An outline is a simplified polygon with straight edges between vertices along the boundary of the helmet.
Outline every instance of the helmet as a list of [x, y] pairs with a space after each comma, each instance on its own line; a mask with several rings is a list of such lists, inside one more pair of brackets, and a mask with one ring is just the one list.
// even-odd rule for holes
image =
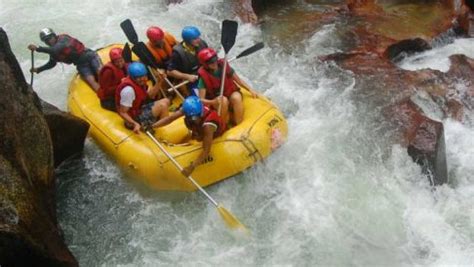
[[203, 65], [207, 65], [212, 58], [215, 57], [217, 61], [217, 55], [215, 50], [211, 48], [204, 48], [206, 49], [202, 49], [198, 54], [199, 63]]
[[183, 111], [186, 117], [199, 116], [201, 116], [203, 111], [203, 106], [201, 101], [199, 97], [195, 96], [188, 96], [184, 101], [183, 106], [182, 104], [183, 110]]
[[122, 53], [123, 49], [121, 48], [115, 47], [117, 48], [112, 48], [109, 52], [109, 57], [111, 61], [115, 60], [116, 59], [122, 58]]
[[52, 37], [56, 37], [56, 35], [54, 31], [50, 28], [45, 28], [40, 31], [40, 37], [41, 41], [45, 42]]
[[164, 33], [162, 29], [158, 27], [154, 26], [150, 27], [149, 27], [146, 33], [147, 36], [150, 41], [154, 42], [162, 40], [164, 36]]
[[200, 33], [199, 29], [193, 26], [187, 26], [183, 28], [182, 33], [182, 38], [185, 42], [189, 43], [193, 40], [200, 37], [201, 33]]
[[135, 78], [145, 76], [147, 75], [147, 70], [144, 64], [139, 62], [132, 62], [128, 67], [128, 72], [131, 78]]

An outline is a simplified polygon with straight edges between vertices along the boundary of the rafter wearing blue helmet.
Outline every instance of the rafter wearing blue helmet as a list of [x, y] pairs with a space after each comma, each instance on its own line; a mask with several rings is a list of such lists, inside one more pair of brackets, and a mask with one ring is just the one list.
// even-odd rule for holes
[[191, 83], [188, 84], [188, 92], [182, 92], [186, 95], [197, 95], [197, 82], [198, 78], [197, 71], [199, 67], [199, 62], [196, 54], [203, 49], [208, 47], [207, 43], [201, 39], [201, 32], [196, 26], [185, 26], [183, 29], [181, 34], [183, 41], [173, 47], [173, 53], [170, 62], [167, 67], [169, 76], [179, 80], [187, 80]]
[[124, 119], [125, 127], [132, 130], [138, 134], [142, 128], [153, 124], [156, 120], [168, 116], [168, 108], [170, 104], [170, 101], [167, 97], [156, 101], [148, 101], [154, 99], [157, 97], [159, 90], [159, 83], [156, 83], [154, 87], [149, 88], [147, 83], [148, 79], [147, 74], [147, 70], [144, 64], [139, 62], [133, 62], [128, 67], [128, 76], [118, 85], [115, 97], [116, 109], [121, 117]]

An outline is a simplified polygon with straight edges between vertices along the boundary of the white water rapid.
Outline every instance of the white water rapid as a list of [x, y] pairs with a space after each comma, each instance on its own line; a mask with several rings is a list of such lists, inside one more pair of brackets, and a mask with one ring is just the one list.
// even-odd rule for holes
[[[265, 28], [240, 24], [236, 45], [232, 49], [230, 57], [259, 41], [265, 41], [267, 45], [263, 50], [235, 62], [233, 66], [256, 90], [272, 99], [287, 116], [289, 127], [289, 141], [266, 161], [241, 174], [206, 189], [217, 200], [239, 218], [252, 232], [250, 238], [230, 232], [225, 226], [213, 206], [197, 192], [177, 194], [151, 192], [129, 180], [91, 140], [87, 141], [83, 157], [64, 164], [57, 172], [58, 219], [64, 232], [66, 242], [81, 266], [444, 266], [472, 266], [474, 259], [474, 124], [445, 120], [446, 149], [450, 183], [432, 190], [427, 179], [401, 146], [391, 143], [382, 130], [380, 110], [354, 102], [356, 80], [350, 74], [332, 65], [318, 62], [314, 57], [339, 51], [335, 24], [318, 29], [292, 52], [278, 43]], [[158, 0], [0, 0], [0, 24], [8, 33], [12, 47], [29, 81], [30, 53], [26, 48], [29, 43], [40, 43], [38, 33], [41, 28], [50, 27], [59, 32], [66, 32], [78, 38], [91, 48], [99, 48], [111, 43], [123, 43], [127, 39], [118, 25], [127, 17], [132, 20], [142, 40], [149, 25], [158, 25], [178, 37], [183, 25], [197, 25], [211, 46], [218, 47], [220, 39], [220, 21], [233, 18], [228, 1], [192, 0], [169, 6]], [[55, 69], [35, 75], [34, 90], [45, 100], [65, 110], [68, 83], [75, 71], [74, 66], [58, 65]], [[445, 70], [447, 55], [461, 52], [474, 58], [474, 41], [466, 38], [407, 59], [400, 64], [407, 69], [429, 67]], [[46, 63], [46, 55], [36, 54], [36, 66]], [[425, 103], [428, 111], [434, 103]], [[437, 119], [436, 110], [429, 115]]]

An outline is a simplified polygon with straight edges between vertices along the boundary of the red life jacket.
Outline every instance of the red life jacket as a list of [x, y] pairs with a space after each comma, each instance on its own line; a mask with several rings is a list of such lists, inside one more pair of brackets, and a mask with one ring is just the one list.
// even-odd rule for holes
[[[111, 61], [102, 67], [99, 74], [99, 83], [100, 87], [97, 92], [99, 99], [103, 100], [115, 97], [115, 93], [117, 86], [121, 83], [122, 79], [126, 77], [126, 73], [127, 65], [122, 69], [116, 67]], [[105, 71], [112, 71], [113, 75], [111, 76], [104, 76]]]
[[115, 93], [115, 101], [117, 110], [119, 110], [120, 104], [120, 98], [121, 100], [120, 94], [123, 88], [130, 86], [132, 87], [135, 93], [135, 98], [132, 104], [132, 105], [131, 109], [130, 107], [127, 113], [134, 119], [139, 115], [141, 111], [141, 107], [144, 103], [148, 96], [147, 91], [147, 85], [146, 87], [142, 87], [139, 85], [129, 77], [128, 76], [125, 78], [121, 80], [123, 81], [119, 84]]
[[73, 63], [78, 60], [78, 59], [85, 50], [85, 46], [78, 40], [66, 34], [62, 34], [58, 35], [58, 42], [62, 43], [62, 42], [66, 41], [67, 45], [63, 48], [55, 55], [55, 59], [60, 62], [64, 63], [69, 64]]
[[[209, 71], [203, 67], [205, 66], [201, 66], [198, 71], [199, 76], [203, 79], [206, 89], [206, 99], [213, 99], [219, 96], [221, 83], [221, 77], [216, 77], [209, 72]], [[227, 64], [224, 85], [224, 89], [223, 96], [229, 97], [234, 91], [238, 91], [238, 89], [235, 85], [232, 78], [233, 73], [231, 73], [231, 69], [229, 64]], [[218, 67], [221, 71], [223, 68], [224, 60], [219, 58]]]
[[171, 34], [167, 33], [165, 33], [163, 43], [164, 41], [163, 48], [158, 48], [153, 45], [149, 40], [146, 45], [149, 51], [152, 53], [158, 64], [162, 64], [167, 63], [165, 62], [169, 60], [170, 56], [171, 58], [173, 46], [177, 44], [176, 40]]
[[204, 106], [204, 111], [201, 122], [198, 124], [191, 122], [190, 118], [185, 117], [185, 124], [187, 128], [193, 132], [193, 135], [196, 135], [202, 138], [204, 136], [203, 129], [203, 125], [206, 123], [212, 123], [216, 125], [217, 127], [216, 131], [214, 133], [213, 137], [215, 138], [220, 136], [224, 133], [226, 129], [226, 125], [222, 119], [215, 110], [213, 110], [206, 106]]

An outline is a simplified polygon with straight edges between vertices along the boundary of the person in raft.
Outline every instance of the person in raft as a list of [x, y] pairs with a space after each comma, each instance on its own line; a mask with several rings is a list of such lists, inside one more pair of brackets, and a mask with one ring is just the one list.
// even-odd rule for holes
[[127, 76], [127, 65], [122, 55], [123, 50], [117, 47], [116, 48], [112, 48], [109, 52], [110, 61], [102, 67], [99, 73], [99, 83], [100, 87], [97, 92], [98, 98], [99, 96], [101, 106], [105, 109], [112, 111], [116, 111], [115, 97], [115, 93], [117, 86], [121, 83], [122, 79]]
[[156, 127], [160, 127], [165, 126], [184, 115], [185, 117], [184, 121], [186, 126], [192, 133], [192, 138], [202, 142], [203, 149], [199, 156], [196, 159], [183, 169], [183, 175], [188, 176], [192, 173], [197, 166], [203, 163], [205, 159], [209, 156], [212, 144], [214, 138], [221, 136], [226, 130], [226, 126], [224, 122], [217, 112], [204, 105], [198, 96], [188, 96], [184, 101], [182, 106], [180, 109], [169, 116], [161, 119], [151, 126]]
[[148, 38], [148, 42], [145, 44], [153, 56], [156, 62], [162, 73], [164, 72], [169, 61], [170, 61], [173, 50], [173, 48], [177, 43], [176, 39], [171, 33], [165, 32], [160, 28], [156, 26], [152, 26], [147, 29], [146, 34]]
[[139, 62], [134, 62], [128, 65], [128, 75], [118, 86], [115, 95], [115, 99], [118, 113], [125, 120], [125, 127], [132, 130], [138, 134], [142, 127], [153, 124], [156, 120], [168, 116], [168, 108], [170, 104], [170, 101], [167, 97], [153, 102], [159, 91], [158, 85], [149, 88], [147, 84], [148, 79], [146, 66]]
[[51, 28], [45, 28], [40, 31], [40, 39], [49, 47], [44, 47], [33, 44], [29, 44], [28, 47], [31, 51], [35, 51], [49, 54], [50, 58], [46, 64], [37, 68], [31, 68], [30, 72], [38, 73], [55, 67], [58, 62], [75, 65], [82, 79], [84, 79], [94, 91], [98, 90], [100, 86], [96, 79], [98, 77], [101, 66], [100, 58], [96, 52], [86, 47], [77, 39], [66, 34], [61, 34], [57, 35]]
[[188, 92], [183, 92], [187, 95], [197, 95], [197, 79], [198, 81], [197, 71], [199, 67], [197, 53], [201, 50], [208, 47], [207, 43], [200, 38], [201, 34], [198, 28], [191, 26], [185, 26], [182, 31], [182, 37], [183, 41], [173, 47], [172, 57], [167, 67], [167, 74], [172, 77], [178, 80], [187, 80], [191, 83], [188, 86]]
[[[198, 54], [198, 58], [201, 65], [198, 71], [199, 77], [200, 77], [198, 82], [199, 96], [204, 104], [212, 107], [213, 109], [218, 110], [219, 106], [219, 97], [224, 59], [218, 59], [217, 55], [214, 49], [210, 48], [202, 49]], [[235, 83], [247, 89], [254, 98], [257, 97], [257, 93], [244, 81], [241, 79], [228, 63], [226, 67], [226, 72], [224, 80], [224, 87], [221, 110], [221, 115], [224, 121], [228, 121], [229, 115], [229, 110], [233, 111], [231, 121], [235, 126], [242, 122], [244, 113], [243, 98], [239, 88]]]

